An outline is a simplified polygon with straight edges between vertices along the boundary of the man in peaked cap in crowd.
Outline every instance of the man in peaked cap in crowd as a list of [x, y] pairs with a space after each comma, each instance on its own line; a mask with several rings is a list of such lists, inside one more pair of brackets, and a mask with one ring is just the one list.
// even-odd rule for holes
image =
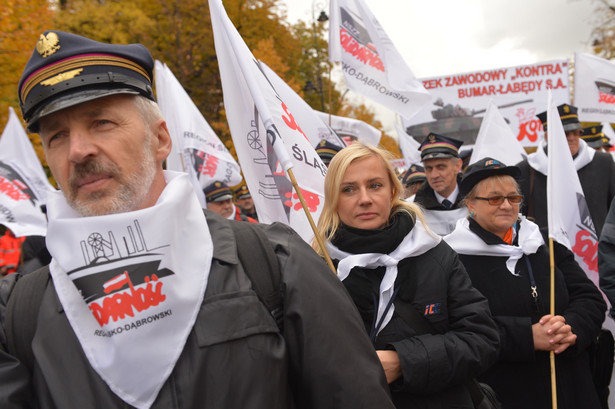
[[238, 207], [232, 202], [233, 196], [230, 188], [224, 182], [218, 181], [214, 181], [203, 190], [206, 200], [207, 208], [213, 211], [226, 219], [240, 221], [247, 221], [253, 223], [257, 223], [257, 221], [250, 217], [243, 215]]
[[415, 195], [414, 201], [422, 206], [425, 210], [425, 216], [429, 226], [433, 231], [441, 235], [445, 235], [453, 231], [457, 220], [465, 216], [465, 208], [462, 208], [460, 202], [463, 198], [459, 194], [459, 184], [461, 176], [462, 161], [459, 156], [459, 149], [463, 142], [447, 136], [430, 133], [424, 140], [419, 148], [427, 180], [418, 190]]
[[[200, 408], [392, 408], [384, 372], [350, 297], [323, 261], [290, 227], [276, 223], [269, 225], [235, 223], [206, 210], [204, 214], [187, 175], [163, 170], [162, 163], [171, 150], [171, 138], [152, 94], [153, 58], [143, 45], [111, 45], [63, 32], [49, 31], [42, 34], [19, 82], [20, 106], [29, 130], [40, 133], [47, 161], [61, 190], [49, 193], [47, 207], [49, 220], [47, 242], [52, 259], [50, 265], [15, 280], [9, 275], [0, 282], [0, 401], [1, 409], [28, 408], [52, 409], [115, 408], [135, 407], [139, 409]], [[255, 233], [251, 247], [236, 232]], [[269, 310], [264, 300], [272, 297], [284, 300]], [[272, 291], [263, 292], [264, 278], [272, 282]]]
[[402, 184], [404, 187], [404, 198], [408, 199], [413, 196], [423, 183], [426, 179], [425, 169], [421, 166], [416, 164], [412, 164], [406, 171], [403, 176], [401, 180]]
[[601, 125], [590, 126], [582, 129], [581, 139], [586, 142], [588, 146], [602, 152], [607, 152], [610, 145], [609, 139], [607, 138], [602, 130], [603, 126]]
[[[615, 194], [615, 163], [609, 154], [592, 149], [581, 139], [583, 127], [579, 121], [576, 107], [566, 104], [561, 104], [557, 108], [566, 136], [567, 141], [596, 232], [600, 236], [610, 205]], [[548, 227], [546, 194], [547, 178], [548, 131], [547, 116], [546, 111], [537, 115], [541, 121], [545, 132], [545, 138], [540, 145], [537, 150], [517, 165], [521, 170], [520, 185], [524, 200], [521, 212], [532, 219], [542, 228]]]
[[318, 144], [315, 149], [317, 153], [325, 165], [328, 167], [330, 162], [335, 155], [343, 148], [330, 142], [323, 138]]
[[235, 203], [239, 208], [242, 214], [255, 220], [258, 221], [258, 217], [255, 206], [254, 201], [248, 188], [246, 184], [242, 184], [234, 190], [234, 195]]

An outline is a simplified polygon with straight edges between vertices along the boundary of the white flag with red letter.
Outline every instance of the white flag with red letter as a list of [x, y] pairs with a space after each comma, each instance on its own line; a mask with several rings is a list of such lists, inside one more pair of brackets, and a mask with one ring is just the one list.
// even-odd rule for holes
[[614, 122], [613, 118], [615, 114], [615, 62], [611, 61], [593, 55], [577, 52], [575, 54], [574, 91], [575, 104], [578, 108], [579, 117], [584, 121], [607, 122]]
[[334, 62], [341, 62], [345, 80], [348, 88], [373, 100], [400, 114], [407, 119], [411, 117], [430, 101], [430, 94], [416, 78], [383, 29], [363, 0], [330, 0], [329, 61]]
[[46, 202], [47, 190], [53, 188], [50, 184], [39, 160], [25, 131], [13, 109], [9, 107], [9, 119], [0, 139], [0, 223], [11, 229], [16, 236], [41, 235], [46, 235], [47, 227], [47, 220], [41, 208]]
[[548, 140], [547, 201], [549, 237], [566, 246], [575, 254], [575, 258], [591, 280], [598, 286], [598, 277], [597, 254], [598, 239], [572, 158], [558, 111], [549, 89], [547, 114], [548, 132]]
[[214, 181], [221, 181], [230, 186], [238, 185], [242, 181], [241, 170], [239, 166], [228, 150], [218, 137], [166, 64], [155, 61], [155, 76], [158, 103], [165, 118], [173, 143], [172, 151], [167, 159], [167, 169], [188, 173], [201, 204], [204, 208], [204, 195], [202, 190]]
[[235, 147], [259, 216], [259, 221], [266, 223], [277, 221], [290, 225], [309, 243], [314, 234], [286, 172], [292, 168], [313, 219], [318, 221], [324, 202], [324, 178], [327, 169], [316, 153], [306, 132], [312, 133], [314, 128], [322, 125], [311, 109], [307, 113], [286, 96], [282, 95], [272, 79], [267, 74], [267, 67], [255, 59], [228, 17], [220, 0], [209, 0], [209, 4], [216, 51], [220, 70], [226, 113]]
[[490, 100], [485, 114], [482, 121], [473, 149], [470, 164], [474, 163], [479, 160], [486, 157], [490, 157], [499, 161], [509, 166], [514, 165], [523, 160], [526, 156], [525, 150], [504, 118], [498, 109], [493, 100]]

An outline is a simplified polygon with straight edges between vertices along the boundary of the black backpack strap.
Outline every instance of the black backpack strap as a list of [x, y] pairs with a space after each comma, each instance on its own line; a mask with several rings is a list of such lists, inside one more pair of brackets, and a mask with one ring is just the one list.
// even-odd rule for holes
[[234, 231], [239, 259], [246, 273], [252, 282], [252, 286], [261, 301], [274, 318], [281, 332], [283, 328], [283, 301], [281, 291], [281, 275], [277, 257], [271, 244], [262, 229], [261, 225], [252, 223], [231, 221], [230, 224]]
[[34, 359], [31, 345], [35, 334], [38, 315], [43, 295], [48, 283], [50, 277], [48, 265], [29, 274], [20, 277], [15, 284], [7, 304], [5, 324], [8, 352], [16, 357], [32, 371]]

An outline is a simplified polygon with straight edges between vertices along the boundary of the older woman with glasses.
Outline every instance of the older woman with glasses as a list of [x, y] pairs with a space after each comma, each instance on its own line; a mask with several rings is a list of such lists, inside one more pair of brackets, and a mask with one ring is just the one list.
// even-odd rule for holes
[[493, 158], [484, 158], [468, 167], [460, 184], [460, 190], [469, 212], [469, 217], [459, 220], [455, 230], [443, 239], [458, 253], [475, 287], [485, 295], [499, 330], [501, 346], [498, 362], [478, 378], [493, 387], [505, 408], [543, 409], [551, 407], [551, 395], [549, 351], [555, 351], [555, 358], [558, 408], [600, 408], [600, 403], [592, 380], [588, 350], [599, 332], [605, 315], [606, 305], [599, 291], [575, 261], [572, 252], [558, 243], [554, 243], [555, 279], [555, 315], [549, 315], [550, 273], [549, 251], [537, 225], [519, 215], [519, 207], [523, 200], [516, 180], [521, 172], [518, 167], [505, 165]]
[[331, 161], [325, 180], [325, 203], [318, 225], [320, 234], [327, 241], [329, 253], [336, 264], [338, 275], [355, 303], [383, 366], [396, 408], [474, 408], [472, 386], [468, 381], [487, 368], [497, 357], [498, 333], [490, 316], [486, 300], [472, 285], [455, 252], [435, 234], [426, 229], [420, 207], [400, 199], [402, 187], [391, 166], [385, 151], [355, 142], [341, 150]]

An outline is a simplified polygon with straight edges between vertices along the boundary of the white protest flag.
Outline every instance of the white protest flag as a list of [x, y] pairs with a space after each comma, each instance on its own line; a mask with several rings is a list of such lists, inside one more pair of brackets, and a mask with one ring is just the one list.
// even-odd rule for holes
[[382, 135], [381, 131], [365, 122], [357, 119], [333, 115], [319, 111], [315, 111], [321, 120], [328, 124], [330, 119], [331, 123], [331, 127], [340, 137], [344, 138], [346, 143], [356, 140], [367, 145], [379, 146], [378, 145]]
[[410, 118], [426, 104], [430, 101], [430, 94], [416, 78], [383, 29], [363, 0], [330, 0], [329, 58], [331, 62], [341, 62], [347, 87], [381, 104], [406, 118]]
[[221, 181], [230, 186], [238, 185], [242, 181], [241, 170], [239, 166], [228, 150], [218, 137], [166, 64], [155, 61], [155, 77], [158, 103], [165, 118], [173, 143], [172, 151], [167, 160], [167, 169], [185, 172], [189, 174], [200, 202], [204, 208], [205, 202], [203, 189], [214, 181]]
[[413, 164], [420, 164], [421, 162], [419, 147], [420, 145], [412, 136], [408, 134], [397, 124], [395, 124], [396, 130], [398, 136], [399, 146], [406, 163], [406, 168]]
[[598, 286], [597, 248], [598, 240], [580, 182], [576, 171], [557, 108], [549, 91], [547, 112], [548, 138], [547, 202], [549, 237], [566, 246], [575, 254], [575, 259], [594, 283]]
[[41, 207], [46, 201], [47, 189], [53, 189], [48, 180], [41, 164], [24, 129], [13, 109], [9, 107], [9, 119], [0, 139], [0, 223], [11, 229], [16, 236], [46, 235], [47, 227], [47, 221]]
[[615, 114], [615, 62], [610, 61], [596, 56], [576, 51], [575, 56], [574, 89], [574, 101], [579, 110], [578, 112], [583, 121], [612, 122]]
[[295, 120], [313, 147], [316, 147], [321, 140], [324, 139], [337, 146], [343, 147], [347, 145], [342, 138], [331, 128], [320, 113], [314, 110], [287, 84], [272, 70], [265, 64], [259, 61], [260, 66], [265, 76], [281, 99], [286, 105], [289, 111], [293, 113]]
[[485, 114], [482, 121], [473, 149], [472, 155], [470, 159], [470, 164], [474, 163], [482, 158], [490, 157], [510, 166], [518, 163], [523, 160], [526, 156], [525, 150], [500, 112], [493, 100], [490, 100]]
[[310, 224], [302, 208], [297, 192], [293, 192], [292, 184], [286, 175], [291, 167], [296, 175], [300, 175], [299, 187], [314, 221], [318, 221], [324, 202], [324, 179], [326, 169], [303, 130], [315, 125], [308, 123], [310, 119], [301, 112], [295, 112], [292, 101], [284, 99], [266, 75], [264, 65], [255, 59], [228, 17], [220, 0], [209, 0], [209, 4], [216, 51], [219, 65], [227, 118], [236, 150], [249, 188], [261, 221], [267, 223], [277, 221], [290, 225], [309, 243], [313, 236]]

